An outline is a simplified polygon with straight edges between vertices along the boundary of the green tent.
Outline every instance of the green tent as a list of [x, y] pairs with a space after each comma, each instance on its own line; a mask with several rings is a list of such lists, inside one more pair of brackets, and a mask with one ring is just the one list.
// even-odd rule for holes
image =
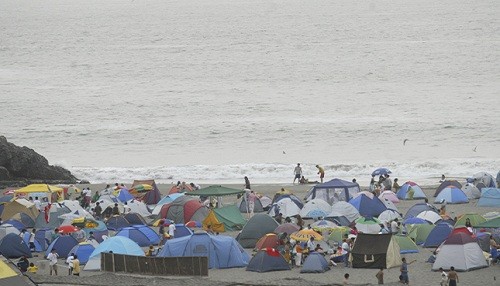
[[336, 243], [341, 243], [344, 237], [344, 235], [348, 235], [350, 231], [350, 229], [349, 227], [341, 226], [340, 227], [332, 229], [327, 239], [329, 241], [338, 242]]
[[214, 186], [211, 186], [194, 191], [185, 193], [186, 195], [197, 196], [203, 196], [207, 197], [212, 196], [217, 197], [231, 195], [243, 194], [246, 191], [242, 190], [229, 188], [221, 186], [217, 186], [213, 185]]
[[415, 225], [411, 225], [408, 234], [409, 237], [414, 240], [416, 244], [423, 244], [427, 238], [429, 234], [435, 226], [436, 225], [426, 224], [413, 224]]
[[[212, 225], [212, 230], [217, 231], [224, 231], [241, 230], [246, 223], [246, 222], [238, 208], [234, 205], [229, 205], [224, 207], [218, 208], [212, 208], [207, 218], [203, 222], [203, 226], [208, 229], [208, 225]], [[221, 224], [225, 227], [222, 229], [218, 228]]]
[[498, 217], [484, 222], [475, 226], [477, 228], [500, 228], [500, 217]]
[[482, 216], [478, 214], [465, 214], [461, 216], [460, 216], [458, 220], [456, 222], [454, 226], [456, 227], [465, 226], [466, 220], [469, 219], [472, 227], [476, 227], [476, 226], [485, 222], [486, 222], [486, 219]]
[[394, 235], [394, 237], [400, 248], [400, 254], [414, 253], [418, 253], [419, 251], [417, 246], [413, 240], [408, 236], [400, 235]]

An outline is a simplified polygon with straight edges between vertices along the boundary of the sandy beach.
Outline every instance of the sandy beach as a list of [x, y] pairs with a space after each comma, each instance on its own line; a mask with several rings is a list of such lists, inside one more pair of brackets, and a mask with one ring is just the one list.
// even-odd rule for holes
[[[40, 252], [33, 260], [40, 266], [39, 274], [31, 275], [32, 280], [41, 285], [162, 285], [166, 284], [173, 285], [305, 285], [331, 285], [342, 284], [344, 273], [350, 273], [350, 283], [354, 285], [373, 285], [377, 283], [375, 276], [376, 270], [372, 269], [361, 269], [345, 268], [339, 265], [322, 274], [301, 274], [298, 266], [289, 271], [279, 271], [264, 273], [249, 272], [243, 268], [221, 269], [209, 269], [209, 277], [157, 277], [106, 273], [98, 271], [83, 271], [80, 277], [67, 276], [66, 268], [64, 268], [64, 261], [60, 261], [60, 276], [49, 276], [47, 267], [42, 265], [46, 263]], [[417, 260], [409, 268], [410, 281], [411, 285], [438, 285], [440, 277], [438, 273], [431, 271], [431, 264], [425, 262], [430, 255], [433, 249], [419, 247], [419, 253], [402, 255], [409, 260]], [[459, 273], [460, 285], [500, 285], [499, 265], [472, 271]], [[272, 184], [262, 184], [260, 185], [252, 185], [252, 189], [258, 193], [272, 197], [274, 193], [283, 187], [291, 191], [302, 199], [312, 185]], [[477, 213], [481, 214], [499, 210], [494, 208], [476, 207], [477, 200], [473, 200], [467, 204], [452, 205], [448, 203], [447, 208], [449, 215], [453, 217], [465, 213]], [[398, 285], [399, 267], [385, 270], [385, 285]], [[419, 201], [403, 201], [396, 205], [403, 215], [411, 206]], [[422, 188], [432, 203], [432, 197], [436, 186], [426, 186]], [[159, 189], [164, 196], [172, 186], [168, 184], [160, 184]], [[95, 185], [81, 185], [80, 187], [89, 187], [94, 191], [103, 189], [105, 185], [97, 184]], [[236, 196], [224, 197], [225, 204], [236, 202]], [[237, 232], [227, 232], [223, 235], [237, 236]], [[224, 185], [228, 187], [242, 188], [242, 185]]]

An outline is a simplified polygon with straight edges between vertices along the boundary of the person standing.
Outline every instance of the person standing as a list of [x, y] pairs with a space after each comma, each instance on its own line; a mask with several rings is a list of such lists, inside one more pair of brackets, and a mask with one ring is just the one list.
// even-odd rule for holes
[[38, 197], [35, 197], [35, 201], [34, 199], [33, 203], [38, 211], [42, 211], [41, 206], [42, 205], [41, 202]]
[[255, 202], [257, 197], [254, 192], [255, 191], [251, 191], [249, 195], [248, 196], [249, 211], [251, 216], [253, 216], [254, 212]]
[[59, 255], [57, 254], [56, 249], [53, 248], [51, 252], [51, 253], [48, 254], [47, 258], [49, 261], [50, 274], [51, 276], [54, 271], [55, 276], [57, 276], [57, 264]]
[[449, 286], [457, 286], [457, 284], [459, 281], [457, 272], [456, 272], [454, 267], [453, 266], [450, 269], [449, 273], [448, 271], [448, 280]]
[[324, 176], [325, 172], [324, 168], [318, 165], [316, 165], [317, 170], [318, 168], [318, 173], [316, 174], [319, 174], [321, 184], [322, 183], [323, 183]]
[[30, 251], [34, 252], [35, 250], [35, 239], [36, 229], [32, 229], [32, 232], [31, 230], [29, 238], [28, 242], [29, 240], [29, 245]]
[[299, 183], [302, 175], [302, 166], [301, 168], [300, 163], [297, 163], [297, 165], [294, 170], [294, 174], [295, 176], [293, 181], [293, 185], [295, 182], [296, 179]]
[[75, 255], [74, 253], [70, 253], [66, 260], [66, 264], [68, 264], [68, 275], [72, 275], [73, 271], [73, 260], [75, 259]]
[[406, 285], [410, 284], [409, 283], [408, 266], [409, 265], [416, 261], [417, 260], [414, 260], [409, 263], [406, 262], [406, 258], [402, 258], [402, 264], [400, 268], [401, 275], [400, 276], [400, 282]]
[[102, 207], [100, 206], [100, 202], [96, 202], [96, 204], [94, 208], [94, 217], [99, 220], [102, 220]]
[[396, 178], [394, 179], [393, 188], [393, 192], [396, 193], [399, 191], [400, 187], [400, 185], [398, 183], [398, 178]]
[[439, 270], [441, 273], [441, 275], [440, 286], [447, 286], [448, 284], [448, 274], [442, 269], [444, 268], [439, 268]]
[[113, 208], [112, 209], [112, 215], [120, 215], [120, 212], [118, 207], [118, 203], [115, 203]]
[[75, 254], [72, 262], [73, 274], [75, 276], [79, 276], [80, 274], [81, 269], [80, 268], [80, 262], [77, 255]]
[[245, 183], [245, 189], [251, 189], [250, 181], [249, 180], [247, 176], [244, 177]]
[[344, 238], [341, 246], [342, 250], [342, 253], [344, 265], [347, 269], [349, 266], [349, 255], [350, 247], [347, 241], [348, 240]]
[[382, 266], [379, 271], [375, 275], [378, 281], [378, 284], [384, 284], [384, 271], [383, 273], [384, 268]]
[[168, 229], [168, 233], [170, 237], [170, 239], [173, 239], [175, 236], [175, 232], [176, 228], [175, 223], [174, 224], [173, 222], [169, 224]]

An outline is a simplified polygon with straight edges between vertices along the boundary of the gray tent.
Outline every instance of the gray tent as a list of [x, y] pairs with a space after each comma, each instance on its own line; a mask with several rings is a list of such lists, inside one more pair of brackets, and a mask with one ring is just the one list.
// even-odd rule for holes
[[57, 203], [53, 203], [50, 207], [48, 216], [46, 216], [45, 211], [41, 211], [36, 218], [35, 223], [35, 228], [38, 229], [45, 228], [49, 228], [54, 229], [60, 226], [64, 219], [58, 217], [71, 212], [69, 208], [63, 205]]
[[382, 267], [385, 268], [392, 268], [401, 265], [400, 247], [399, 246], [392, 234], [368, 234], [360, 233], [356, 238], [354, 245], [351, 252], [352, 266], [354, 268], [372, 268], [377, 269]]
[[[238, 205], [238, 207], [241, 213], [249, 213], [249, 210], [247, 206], [247, 200], [246, 200], [243, 198], [242, 198]], [[254, 213], [258, 213], [263, 212], [265, 211], [261, 202], [260, 199], [256, 198], [255, 200], [254, 207]]]
[[239, 235], [237, 236], [236, 240], [240, 243], [242, 247], [247, 248], [254, 248], [258, 240], [263, 236], [268, 233], [272, 233], [279, 225], [272, 217], [266, 214], [255, 214], [245, 225]]

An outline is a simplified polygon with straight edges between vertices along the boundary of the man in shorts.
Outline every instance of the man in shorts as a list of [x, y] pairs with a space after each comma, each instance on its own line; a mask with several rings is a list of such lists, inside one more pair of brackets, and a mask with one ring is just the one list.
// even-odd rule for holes
[[295, 182], [296, 179], [299, 183], [302, 176], [302, 169], [300, 165], [300, 163], [298, 163], [294, 170], [295, 178], [294, 176], [293, 185]]
[[59, 255], [57, 254], [56, 249], [53, 248], [51, 252], [51, 253], [48, 254], [47, 259], [49, 260], [50, 274], [51, 276], [54, 271], [56, 277], [57, 275], [57, 264]]

